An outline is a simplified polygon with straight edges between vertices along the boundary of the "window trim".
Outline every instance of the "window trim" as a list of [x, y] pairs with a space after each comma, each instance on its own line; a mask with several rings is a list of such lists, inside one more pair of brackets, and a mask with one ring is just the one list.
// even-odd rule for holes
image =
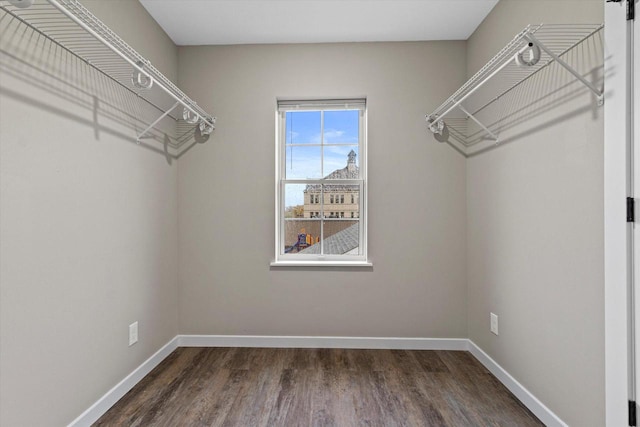
[[[275, 257], [270, 266], [297, 267], [319, 266], [334, 267], [369, 267], [373, 264], [368, 260], [367, 211], [368, 177], [367, 170], [367, 112], [366, 99], [325, 100], [309, 100], [297, 101], [277, 100], [275, 116], [275, 214]], [[307, 111], [334, 110], [359, 110], [359, 169], [360, 175], [359, 216], [355, 219], [359, 220], [359, 230], [361, 255], [350, 255], [284, 254], [282, 248], [284, 237], [284, 185], [293, 181], [306, 181], [296, 179], [286, 180], [283, 167], [286, 163], [286, 111]], [[320, 212], [324, 209], [323, 197], [320, 197]], [[320, 215], [320, 221], [326, 220]], [[324, 171], [325, 176], [331, 171]]]

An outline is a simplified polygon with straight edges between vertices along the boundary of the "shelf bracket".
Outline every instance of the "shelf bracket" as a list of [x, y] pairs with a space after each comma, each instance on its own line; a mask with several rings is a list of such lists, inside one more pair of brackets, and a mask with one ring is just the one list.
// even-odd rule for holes
[[474, 116], [463, 107], [462, 104], [458, 104], [458, 108], [463, 112], [477, 124], [488, 134], [494, 139], [495, 143], [499, 143], [499, 137], [490, 130]]
[[597, 98], [598, 106], [603, 105], [604, 101], [604, 95], [602, 91], [595, 87], [592, 83], [587, 80], [579, 73], [572, 67], [549, 49], [542, 43], [531, 33], [527, 32], [524, 36], [524, 38], [535, 44], [543, 50], [557, 62], [562, 66], [581, 82], [595, 94]]
[[171, 108], [166, 111], [159, 117], [153, 122], [137, 137], [136, 141], [139, 145], [141, 139], [158, 123], [164, 118], [173, 110], [179, 105], [182, 103], [178, 101], [171, 107]]

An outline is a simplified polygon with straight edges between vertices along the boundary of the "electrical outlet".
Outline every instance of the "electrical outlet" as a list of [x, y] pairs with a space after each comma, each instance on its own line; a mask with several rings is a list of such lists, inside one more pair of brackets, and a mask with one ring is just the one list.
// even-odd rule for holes
[[490, 328], [491, 332], [495, 334], [495, 335], [499, 335], [498, 330], [498, 317], [496, 314], [492, 313], [490, 313]]
[[129, 346], [131, 346], [137, 342], [138, 340], [138, 323], [137, 321], [129, 325]]

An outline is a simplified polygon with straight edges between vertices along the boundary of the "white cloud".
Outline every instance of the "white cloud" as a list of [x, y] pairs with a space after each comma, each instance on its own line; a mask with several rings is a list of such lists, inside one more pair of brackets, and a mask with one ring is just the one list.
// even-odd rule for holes
[[333, 140], [338, 139], [344, 135], [344, 131], [329, 129], [330, 130], [325, 130], [324, 134], [325, 142], [331, 142], [330, 140], [335, 139]]
[[348, 135], [346, 131], [341, 130], [331, 129], [325, 129], [324, 138], [326, 143], [347, 143], [351, 142], [358, 143], [358, 135]]
[[[345, 131], [332, 129], [328, 129], [324, 131], [324, 143], [359, 143], [357, 135], [350, 136], [349, 137]], [[298, 143], [320, 144], [322, 140], [321, 133], [315, 133], [311, 135], [307, 138], [303, 135], [303, 137], [299, 137], [294, 131], [293, 137], [288, 139]]]

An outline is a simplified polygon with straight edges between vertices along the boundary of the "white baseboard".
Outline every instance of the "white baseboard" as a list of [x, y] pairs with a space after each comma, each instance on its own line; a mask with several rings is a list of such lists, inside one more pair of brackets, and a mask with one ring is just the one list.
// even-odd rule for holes
[[90, 426], [96, 421], [121, 398], [148, 374], [154, 368], [178, 347], [178, 339], [175, 337], [121, 381], [78, 417], [70, 423], [68, 427], [81, 427]]
[[467, 351], [469, 341], [465, 338], [408, 338], [374, 337], [338, 337], [316, 336], [244, 336], [222, 335], [178, 335], [178, 346], [189, 347], [258, 347], [281, 348], [334, 348], [357, 349], [392, 349], [415, 350], [460, 350]]
[[471, 340], [468, 340], [468, 351], [477, 359], [495, 376], [533, 413], [548, 427], [568, 427], [568, 425], [564, 422], [504, 369]]
[[471, 340], [464, 338], [404, 338], [382, 337], [337, 337], [315, 336], [246, 336], [224, 335], [178, 335], [170, 341], [103, 396], [82, 414], [70, 423], [68, 427], [80, 427], [89, 426], [97, 420], [144, 377], [178, 347], [257, 347], [280, 348], [325, 348], [370, 349], [427, 350], [441, 350], [468, 351], [494, 375], [530, 410], [548, 427], [568, 427], [565, 423]]

